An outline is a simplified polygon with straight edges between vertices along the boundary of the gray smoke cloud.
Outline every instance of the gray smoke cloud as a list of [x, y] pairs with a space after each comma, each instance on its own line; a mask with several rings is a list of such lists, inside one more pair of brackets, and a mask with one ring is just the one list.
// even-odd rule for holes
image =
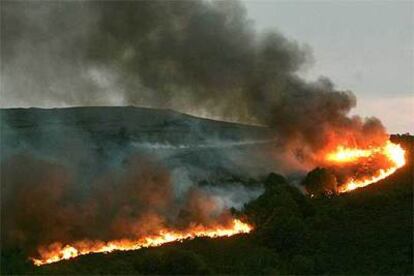
[[274, 128], [286, 145], [301, 145], [301, 155], [306, 156], [335, 140], [348, 138], [343, 142], [360, 144], [376, 142], [385, 138], [385, 131], [381, 123], [375, 118], [363, 119], [357, 116], [351, 117], [347, 114], [356, 104], [356, 97], [349, 91], [337, 91], [329, 79], [323, 78], [309, 83], [298, 77], [297, 72], [310, 58], [309, 52], [306, 48], [276, 32], [259, 33], [254, 30], [253, 23], [248, 17], [244, 8], [238, 1], [73, 1], [68, 2], [26, 1], [11, 2], [2, 1], [2, 91], [3, 105], [45, 106], [80, 105], [133, 105], [166, 108], [228, 120], [261, 124]]

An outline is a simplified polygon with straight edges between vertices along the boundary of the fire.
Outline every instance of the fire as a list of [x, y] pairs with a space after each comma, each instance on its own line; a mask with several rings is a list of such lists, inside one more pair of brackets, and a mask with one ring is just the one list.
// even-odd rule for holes
[[143, 248], [159, 246], [170, 242], [187, 240], [196, 238], [197, 237], [207, 237], [211, 238], [222, 237], [228, 237], [236, 234], [245, 233], [249, 233], [253, 228], [252, 226], [237, 219], [233, 219], [232, 223], [228, 226], [217, 226], [213, 228], [207, 228], [203, 226], [195, 226], [186, 231], [170, 230], [161, 230], [158, 234], [144, 237], [134, 240], [116, 240], [107, 242], [99, 241], [93, 241], [87, 240], [75, 242], [72, 244], [63, 245], [60, 243], [54, 243], [45, 248], [39, 248], [40, 258], [30, 258], [36, 266], [38, 266], [58, 262], [58, 261], [71, 259], [79, 256], [94, 253], [109, 253], [115, 251], [124, 251], [135, 250]]
[[337, 162], [352, 162], [360, 158], [364, 157], [368, 157], [374, 153], [376, 149], [357, 149], [347, 148], [343, 146], [339, 146], [336, 151], [328, 154], [326, 158], [328, 161]]
[[391, 175], [399, 168], [405, 165], [405, 151], [400, 145], [387, 141], [383, 146], [366, 149], [351, 148], [347, 148], [343, 146], [338, 146], [334, 152], [331, 152], [326, 155], [326, 161], [333, 163], [336, 165], [353, 163], [360, 164], [368, 164], [371, 159], [385, 158], [387, 160], [387, 164], [383, 168], [379, 168], [372, 174], [368, 176], [352, 177], [338, 188], [339, 193], [349, 192], [358, 188], [364, 187], [383, 179]]

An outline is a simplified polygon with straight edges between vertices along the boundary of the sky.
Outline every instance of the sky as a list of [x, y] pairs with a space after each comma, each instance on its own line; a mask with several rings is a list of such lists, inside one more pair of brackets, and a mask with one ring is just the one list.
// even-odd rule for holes
[[381, 119], [389, 132], [407, 132], [414, 133], [414, 1], [244, 1], [250, 18], [254, 20], [255, 27], [260, 30], [277, 29], [287, 37], [310, 47], [312, 51], [313, 61], [300, 75], [312, 81], [322, 75], [330, 78], [339, 89], [350, 89], [357, 97], [358, 101], [353, 113], [365, 116], [375, 116]]

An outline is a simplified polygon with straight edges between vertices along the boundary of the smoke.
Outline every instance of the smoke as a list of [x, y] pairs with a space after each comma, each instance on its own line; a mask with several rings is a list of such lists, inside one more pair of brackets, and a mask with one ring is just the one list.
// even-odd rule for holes
[[2, 65], [3, 105], [45, 106], [86, 105], [133, 105], [166, 108], [228, 120], [262, 124], [275, 129], [285, 143], [293, 146], [302, 145], [303, 155], [308, 155], [334, 140], [362, 144], [372, 132], [385, 139], [385, 130], [377, 119], [362, 119], [357, 116], [349, 117], [349, 112], [356, 104], [356, 97], [349, 91], [338, 91], [328, 79], [324, 78], [309, 83], [298, 77], [297, 73], [310, 59], [308, 48], [288, 39], [276, 32], [257, 33], [242, 4], [234, 1], [105, 1], [37, 2], [22, 1], [14, 2], [2, 1]]
[[[254, 171], [246, 160], [254, 158], [253, 151], [246, 151], [243, 147], [256, 147], [251, 139], [244, 143], [219, 140], [215, 133], [227, 124], [204, 121], [172, 112], [142, 109], [110, 108], [111, 117], [107, 115], [108, 108], [80, 108], [52, 110], [30, 109], [4, 110], [0, 111], [1, 141], [1, 238], [3, 250], [20, 248], [26, 256], [35, 256], [40, 248], [57, 242], [65, 244], [86, 240], [110, 241], [116, 239], [133, 239], [156, 233], [162, 229], [184, 229], [196, 225], [207, 227], [229, 223], [231, 218], [230, 208], [240, 209], [248, 201], [258, 196], [262, 190], [260, 184], [245, 186], [242, 182], [224, 186], [219, 185], [213, 188], [208, 185], [199, 185], [199, 181], [239, 175], [252, 175]], [[181, 133], [186, 133], [189, 139], [185, 145], [173, 143], [176, 139], [180, 144], [185, 140]], [[123, 117], [136, 119], [127, 120]]]
[[[15, 247], [21, 248], [28, 254], [34, 254], [39, 246], [47, 246], [56, 242], [64, 244], [88, 239], [106, 241], [117, 239], [136, 239], [145, 235], [155, 234], [163, 229], [182, 229], [194, 225], [213, 226], [219, 224], [223, 225], [229, 222], [231, 218], [229, 210], [231, 202], [226, 204], [221, 201], [221, 191], [218, 187], [214, 192], [206, 190], [199, 186], [193, 185], [183, 192], [175, 193], [173, 180], [168, 169], [159, 162], [139, 154], [134, 154], [125, 160], [121, 168], [108, 170], [92, 178], [90, 185], [86, 187], [77, 182], [73, 172], [61, 164], [36, 158], [28, 154], [19, 154], [1, 162], [2, 179], [1, 202], [2, 219], [1, 223], [2, 245], [5, 250]], [[245, 188], [244, 200], [237, 199], [238, 204], [249, 201], [252, 197]], [[233, 191], [233, 198], [238, 193]]]

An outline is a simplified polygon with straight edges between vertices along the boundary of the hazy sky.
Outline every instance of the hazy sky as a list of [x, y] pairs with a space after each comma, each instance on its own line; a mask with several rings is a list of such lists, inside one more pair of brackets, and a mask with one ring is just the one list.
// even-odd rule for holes
[[312, 48], [314, 63], [306, 71], [302, 73], [305, 78], [314, 79], [321, 75], [329, 77], [339, 88], [352, 90], [358, 96], [358, 105], [354, 112], [366, 116], [377, 116], [382, 120], [390, 132], [414, 132], [414, 1], [244, 1], [249, 15], [255, 22], [255, 27], [259, 29], [275, 28], [281, 31], [284, 35], [301, 43], [307, 44]]

